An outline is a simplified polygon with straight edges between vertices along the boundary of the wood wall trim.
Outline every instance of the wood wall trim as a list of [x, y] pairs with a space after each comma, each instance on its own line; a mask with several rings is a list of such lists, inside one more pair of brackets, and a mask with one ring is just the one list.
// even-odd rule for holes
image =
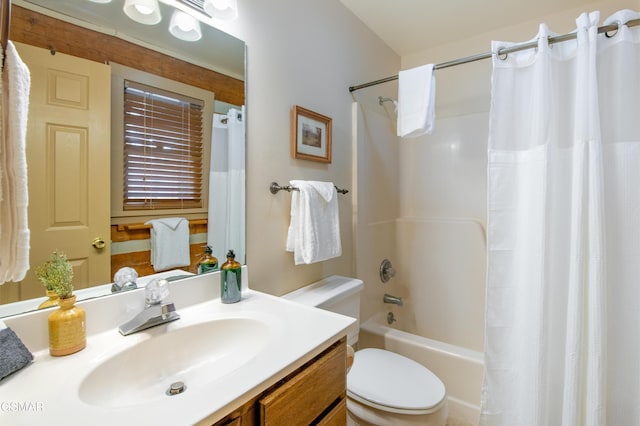
[[126, 41], [116, 37], [91, 30], [56, 19], [19, 6], [14, 5], [11, 10], [10, 40], [19, 42], [103, 63], [115, 62], [123, 65], [214, 92], [217, 100], [240, 106], [245, 104], [243, 81], [163, 54]]
[[[7, 44], [9, 37], [10, 24], [11, 12], [11, 0], [0, 0], [0, 44], [4, 53], [6, 50]], [[4, 65], [4, 57], [2, 60], [2, 65]]]
[[[150, 239], [151, 226], [137, 225], [132, 226], [122, 225], [111, 225], [111, 242], [122, 242], [136, 240], [146, 240]], [[190, 235], [207, 233], [208, 229], [207, 220], [200, 220], [198, 221], [190, 221], [189, 230]], [[203, 248], [205, 244], [200, 244]]]
[[[133, 224], [117, 224], [117, 231], [132, 230], [151, 229], [153, 225], [144, 223], [137, 223]], [[189, 226], [203, 225], [207, 225], [208, 221], [207, 219], [195, 219], [189, 221]]]

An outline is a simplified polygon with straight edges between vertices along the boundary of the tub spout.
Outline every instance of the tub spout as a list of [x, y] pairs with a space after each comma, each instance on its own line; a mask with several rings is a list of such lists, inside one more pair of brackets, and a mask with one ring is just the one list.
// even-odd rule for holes
[[403, 305], [403, 301], [401, 297], [398, 297], [387, 294], [384, 294], [383, 301], [385, 303], [395, 304], [401, 306]]

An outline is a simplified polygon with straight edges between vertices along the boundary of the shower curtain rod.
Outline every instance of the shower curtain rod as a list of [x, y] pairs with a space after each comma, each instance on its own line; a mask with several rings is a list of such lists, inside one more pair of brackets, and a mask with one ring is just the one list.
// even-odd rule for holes
[[[495, 54], [501, 56], [511, 53], [529, 49], [537, 47], [539, 41], [528, 42], [514, 45], [510, 47], [501, 48], [496, 52], [487, 52], [453, 60], [446, 62], [434, 65], [434, 70], [446, 68], [477, 61], [491, 58]], [[360, 89], [392, 81], [399, 79], [397, 75], [381, 79], [358, 85], [349, 87], [349, 92], [353, 92]], [[573, 32], [548, 38], [548, 43], [551, 44], [572, 40], [577, 37], [577, 33]], [[613, 35], [606, 34], [612, 31], [617, 31], [620, 26], [616, 23], [598, 27], [598, 34], [604, 33], [608, 37], [613, 37]], [[634, 19], [625, 23], [628, 27], [632, 27], [640, 25], [640, 19]]]

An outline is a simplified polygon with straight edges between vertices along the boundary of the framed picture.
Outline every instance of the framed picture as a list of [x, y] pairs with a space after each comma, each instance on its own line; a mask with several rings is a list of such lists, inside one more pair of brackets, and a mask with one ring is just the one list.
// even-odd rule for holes
[[291, 152], [293, 158], [309, 160], [327, 163], [331, 163], [332, 129], [332, 119], [296, 105], [293, 107], [292, 116], [292, 131]]

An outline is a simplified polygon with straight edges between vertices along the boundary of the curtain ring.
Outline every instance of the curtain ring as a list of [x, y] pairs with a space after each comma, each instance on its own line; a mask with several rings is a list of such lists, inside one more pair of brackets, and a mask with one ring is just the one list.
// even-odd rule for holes
[[618, 32], [621, 24], [620, 22], [617, 22], [616, 25], [617, 26], [615, 30], [611, 31], [608, 31], [604, 32], [605, 37], [607, 38], [611, 38], [617, 35]]
[[507, 49], [503, 47], [500, 47], [496, 52], [496, 54], [497, 58], [503, 61], [507, 59], [508, 57], [508, 53], [504, 51]]

